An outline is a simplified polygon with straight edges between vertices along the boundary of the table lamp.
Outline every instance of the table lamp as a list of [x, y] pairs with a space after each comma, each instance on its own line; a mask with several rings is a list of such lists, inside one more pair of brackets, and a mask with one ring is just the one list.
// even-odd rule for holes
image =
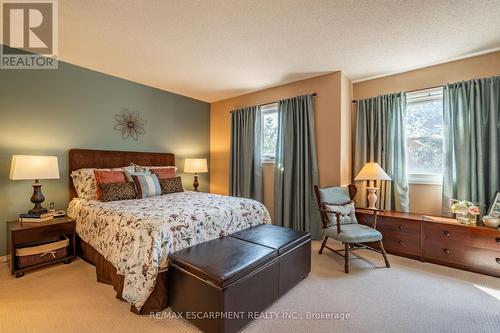
[[194, 181], [193, 183], [194, 191], [199, 191], [198, 188], [199, 184], [198, 179], [198, 173], [204, 173], [208, 172], [207, 164], [207, 160], [205, 159], [186, 159], [185, 162], [184, 172], [187, 173], [194, 173]]
[[367, 189], [368, 193], [368, 197], [369, 209], [376, 209], [375, 205], [377, 200], [376, 190], [379, 189], [369, 184], [373, 181], [380, 180], [391, 180], [391, 179], [380, 166], [377, 162], [370, 162], [365, 165], [357, 175], [354, 180], [359, 181], [365, 180], [369, 181]]
[[30, 214], [42, 214], [47, 213], [47, 210], [41, 206], [45, 199], [41, 190], [42, 185], [38, 181], [42, 179], [59, 179], [59, 174], [58, 161], [56, 156], [45, 156], [23, 155], [13, 155], [12, 160], [10, 174], [10, 179], [15, 180], [34, 180], [33, 187], [34, 191], [30, 201], [35, 204], [34, 208], [29, 211]]

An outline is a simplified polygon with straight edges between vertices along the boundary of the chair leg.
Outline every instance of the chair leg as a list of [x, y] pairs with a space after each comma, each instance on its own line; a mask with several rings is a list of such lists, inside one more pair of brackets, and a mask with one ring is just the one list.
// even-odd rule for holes
[[329, 237], [325, 236], [320, 249], [319, 252], [319, 254], [322, 254], [323, 250], [323, 249], [325, 246], [328, 238]]
[[345, 243], [345, 273], [349, 273], [349, 243]]
[[388, 260], [387, 255], [384, 248], [383, 243], [384, 242], [380, 241], [380, 249], [382, 254], [384, 258], [385, 263], [387, 268], [390, 268], [390, 264]]

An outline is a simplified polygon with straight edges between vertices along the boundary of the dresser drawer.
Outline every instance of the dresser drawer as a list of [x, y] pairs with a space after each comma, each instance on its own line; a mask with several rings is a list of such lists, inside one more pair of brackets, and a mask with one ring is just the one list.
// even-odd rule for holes
[[490, 230], [483, 228], [470, 227], [463, 225], [440, 224], [429, 222], [423, 222], [424, 242], [434, 242], [438, 243], [445, 242], [449, 242], [459, 244], [462, 246], [487, 249], [500, 252], [500, 233], [494, 229]]
[[479, 270], [483, 269], [497, 271], [500, 275], [500, 252], [482, 248], [470, 247], [464, 245], [453, 241], [444, 241], [440, 242], [434, 241], [426, 241], [423, 251], [424, 260], [431, 259], [449, 263], [478, 268]]
[[356, 218], [357, 218], [359, 223], [362, 224], [372, 227], [374, 220], [374, 214], [362, 213], [357, 212], [356, 214]]
[[383, 233], [383, 234], [388, 233], [397, 234], [401, 233], [415, 235], [420, 235], [421, 231], [421, 222], [414, 220], [407, 220], [389, 217], [385, 217], [379, 216], [377, 224], [377, 229]]
[[401, 232], [382, 231], [383, 237], [382, 242], [383, 240], [384, 248], [389, 252], [393, 252], [413, 255], [420, 256], [421, 250], [421, 242], [420, 235], [417, 235]]

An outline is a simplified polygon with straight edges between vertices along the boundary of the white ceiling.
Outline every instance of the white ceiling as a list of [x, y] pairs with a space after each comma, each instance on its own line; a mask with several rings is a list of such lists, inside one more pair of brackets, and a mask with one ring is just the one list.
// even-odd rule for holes
[[441, 0], [390, 1], [386, 0], [372, 1], [269, 0], [265, 1], [204, 1], [184, 0], [173, 1], [145, 0], [141, 1], [87, 0], [59, 0], [59, 53], [62, 60], [88, 68], [187, 96], [211, 102], [341, 69], [353, 81], [412, 69], [499, 48], [500, 44], [500, 0], [447, 1]]

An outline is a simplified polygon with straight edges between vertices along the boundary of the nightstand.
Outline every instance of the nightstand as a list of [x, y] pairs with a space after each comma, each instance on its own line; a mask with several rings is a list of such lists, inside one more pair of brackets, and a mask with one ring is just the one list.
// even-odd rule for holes
[[[38, 223], [22, 223], [18, 221], [7, 222], [8, 245], [8, 260], [12, 275], [15, 274], [16, 278], [23, 276], [25, 271], [56, 263], [63, 262], [68, 265], [75, 257], [76, 253], [75, 230], [75, 221], [66, 216], [64, 217], [57, 217], [50, 221]], [[51, 260], [47, 262], [40, 263], [21, 268], [17, 266], [16, 253], [16, 248], [53, 239], [61, 236], [66, 236], [69, 240], [68, 254], [64, 257]]]

